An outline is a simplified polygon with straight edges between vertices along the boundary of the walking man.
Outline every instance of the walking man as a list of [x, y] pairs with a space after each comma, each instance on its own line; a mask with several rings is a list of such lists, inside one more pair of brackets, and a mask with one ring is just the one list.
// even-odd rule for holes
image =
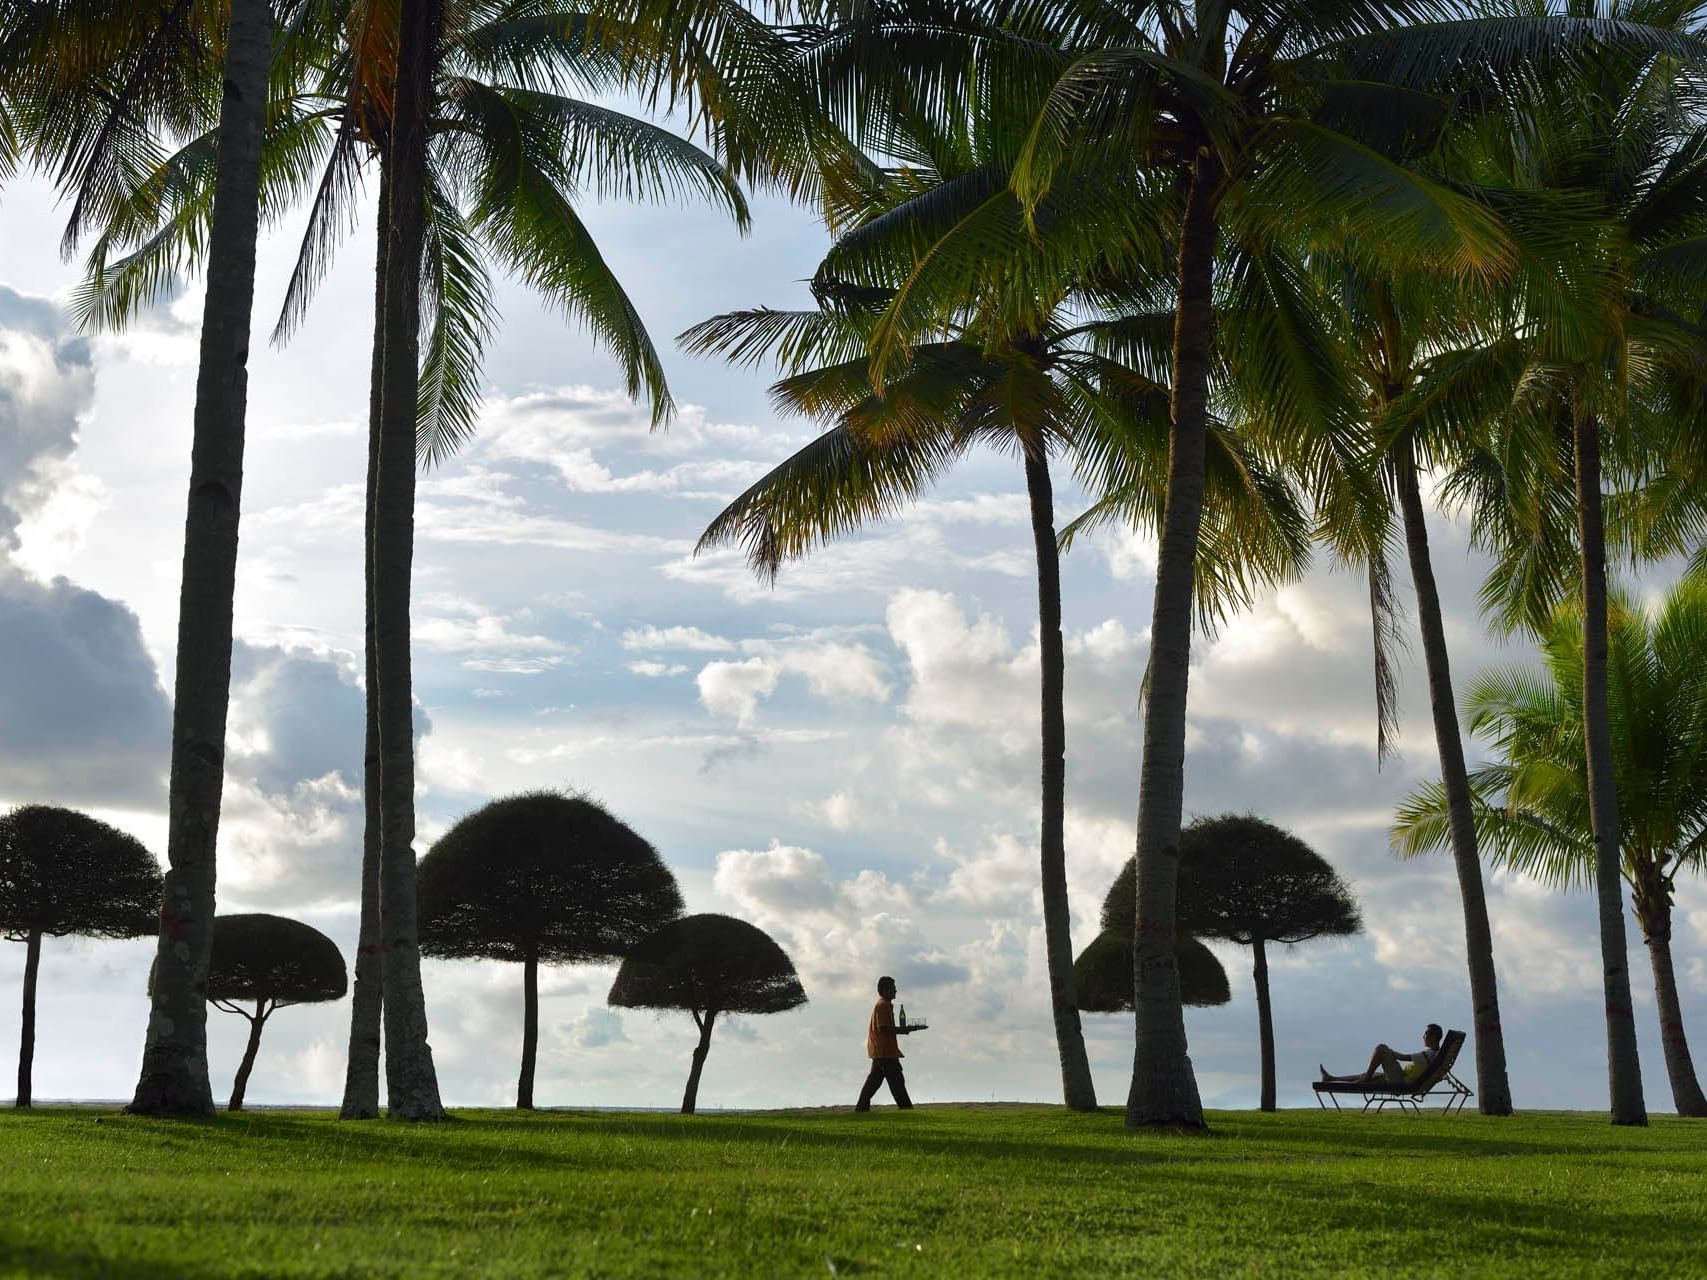
[[874, 1007], [868, 1027], [866, 1049], [872, 1065], [860, 1093], [855, 1109], [859, 1112], [869, 1112], [872, 1098], [881, 1084], [886, 1080], [898, 1109], [910, 1109], [913, 1105], [907, 1091], [900, 1059], [903, 1055], [898, 1045], [898, 1037], [923, 1027], [900, 1027], [896, 1025], [893, 1002], [898, 990], [895, 980], [889, 976], [882, 976], [877, 985], [879, 998]]

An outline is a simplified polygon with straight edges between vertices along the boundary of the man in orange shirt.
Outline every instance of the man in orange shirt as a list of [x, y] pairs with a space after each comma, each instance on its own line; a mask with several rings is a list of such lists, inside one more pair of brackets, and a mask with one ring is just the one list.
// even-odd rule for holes
[[906, 1089], [897, 1037], [922, 1028], [896, 1026], [893, 1004], [898, 988], [893, 977], [882, 976], [877, 985], [879, 999], [874, 1007], [868, 1027], [867, 1052], [871, 1062], [870, 1072], [861, 1090], [855, 1110], [861, 1112], [869, 1111], [871, 1100], [880, 1085], [886, 1080], [898, 1109], [910, 1109], [913, 1105]]

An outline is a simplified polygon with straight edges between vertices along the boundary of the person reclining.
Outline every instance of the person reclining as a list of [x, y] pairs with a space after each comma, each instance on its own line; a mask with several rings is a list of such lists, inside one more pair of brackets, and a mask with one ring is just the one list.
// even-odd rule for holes
[[1443, 1037], [1442, 1027], [1430, 1022], [1423, 1033], [1424, 1049], [1416, 1052], [1399, 1052], [1384, 1044], [1377, 1045], [1364, 1072], [1350, 1075], [1334, 1075], [1321, 1065], [1321, 1078], [1324, 1083], [1372, 1083], [1378, 1081], [1391, 1085], [1404, 1085], [1418, 1079], [1431, 1065], [1440, 1051]]

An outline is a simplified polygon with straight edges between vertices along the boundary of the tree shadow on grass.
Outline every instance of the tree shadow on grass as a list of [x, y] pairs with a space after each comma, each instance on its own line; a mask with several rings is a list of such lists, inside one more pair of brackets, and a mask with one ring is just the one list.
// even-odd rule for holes
[[[1394, 1251], [1392, 1257], [1366, 1256], [1359, 1265], [1414, 1267], [1417, 1235], [1440, 1237], [1442, 1249], [1466, 1253], [1490, 1263], [1517, 1258], [1544, 1266], [1546, 1253], [1557, 1252], [1579, 1265], [1584, 1259], [1584, 1241], [1603, 1240], [1616, 1254], [1621, 1269], [1659, 1268], [1664, 1274], [1687, 1274], [1699, 1269], [1699, 1248], [1693, 1235], [1680, 1231], [1677, 1221], [1659, 1208], [1605, 1209], [1438, 1185], [1421, 1169], [1415, 1182], [1402, 1185], [1362, 1182], [1344, 1188], [1337, 1194], [1320, 1180], [1292, 1177], [1264, 1177], [1263, 1194], [1277, 1194], [1295, 1205], [1299, 1236], [1360, 1233], [1372, 1251], [1385, 1245]], [[1207, 1197], [1228, 1196], [1230, 1184], [1206, 1170], [1178, 1170], [1170, 1180]]]
[[776, 1149], [786, 1147], [868, 1154], [882, 1159], [936, 1157], [958, 1161], [1048, 1163], [1068, 1167], [1174, 1164], [1211, 1153], [1198, 1141], [1093, 1142], [1100, 1128], [1023, 1138], [969, 1135], [963, 1127], [935, 1130], [917, 1116], [863, 1116], [858, 1123], [826, 1124], [759, 1120], [743, 1115], [686, 1118], [662, 1113], [556, 1112], [550, 1114], [459, 1117], [446, 1125], [408, 1126], [379, 1122], [342, 1123], [322, 1117], [254, 1113], [237, 1120], [185, 1129], [130, 1117], [103, 1118], [103, 1133], [134, 1135], [186, 1144], [185, 1158], [213, 1163], [231, 1154], [252, 1154], [257, 1148], [328, 1164], [351, 1158], [427, 1164], [446, 1170], [538, 1169], [599, 1171], [627, 1161], [599, 1142], [585, 1147], [572, 1140], [584, 1137], [657, 1144], [659, 1163], [677, 1159], [682, 1147], [724, 1152], [734, 1145]]
[[181, 1260], [167, 1263], [115, 1257], [85, 1248], [45, 1245], [27, 1241], [6, 1224], [0, 1222], [0, 1259], [8, 1274], [62, 1277], [92, 1276], [122, 1280], [218, 1280], [231, 1272], [184, 1264]]
[[1408, 1153], [1433, 1156], [1497, 1157], [1562, 1155], [1597, 1156], [1658, 1155], [1672, 1149], [1643, 1136], [1651, 1131], [1619, 1129], [1609, 1125], [1585, 1132], [1575, 1141], [1525, 1127], [1521, 1118], [1429, 1117], [1324, 1113], [1307, 1121], [1289, 1113], [1284, 1123], [1246, 1123], [1244, 1117], [1230, 1116], [1225, 1120], [1235, 1140], [1275, 1147], [1312, 1147], [1329, 1156], [1383, 1156]]

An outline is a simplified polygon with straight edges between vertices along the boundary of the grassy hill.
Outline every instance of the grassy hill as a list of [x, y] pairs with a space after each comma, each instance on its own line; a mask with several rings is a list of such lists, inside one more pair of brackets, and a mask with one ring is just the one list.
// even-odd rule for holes
[[0, 1116], [0, 1273], [154, 1277], [271, 1276], [1040, 1275], [1402, 1272], [1408, 1274], [1707, 1274], [1707, 1124], [1657, 1116], [1650, 1130], [1613, 1130], [1600, 1115], [1530, 1114], [1511, 1119], [1215, 1113], [1209, 1138], [1128, 1134], [1117, 1111], [1085, 1116], [1045, 1107], [941, 1106], [856, 1116], [845, 1110], [714, 1115], [464, 1112], [442, 1127], [339, 1123], [327, 1114], [251, 1113], [204, 1124], [160, 1123], [72, 1107]]

